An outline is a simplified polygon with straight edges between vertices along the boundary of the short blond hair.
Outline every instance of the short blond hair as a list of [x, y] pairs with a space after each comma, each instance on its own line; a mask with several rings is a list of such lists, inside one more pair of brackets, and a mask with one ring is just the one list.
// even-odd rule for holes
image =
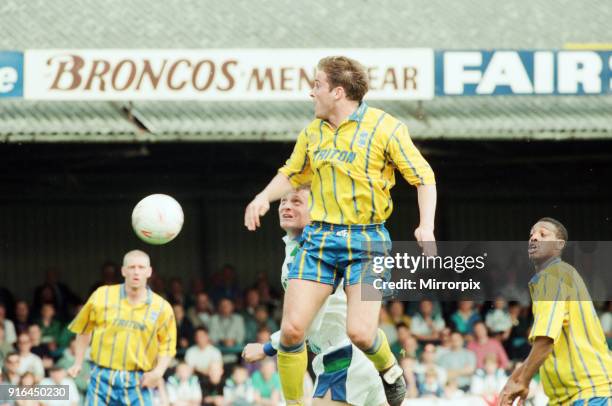
[[148, 254], [141, 250], [131, 250], [124, 255], [122, 266], [126, 266], [127, 262], [127, 259], [134, 256], [142, 256], [148, 259], [150, 264], [150, 258]]

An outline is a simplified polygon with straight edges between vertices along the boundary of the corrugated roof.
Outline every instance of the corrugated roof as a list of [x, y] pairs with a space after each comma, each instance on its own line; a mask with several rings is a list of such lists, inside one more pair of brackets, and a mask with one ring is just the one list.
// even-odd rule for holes
[[[612, 97], [599, 96], [587, 97], [514, 97], [496, 97], [494, 101], [486, 97], [464, 98], [441, 98], [420, 104], [416, 102], [385, 102], [371, 101], [371, 105], [383, 109], [407, 123], [413, 136], [418, 139], [447, 138], [471, 138], [494, 139], [603, 138], [612, 136], [612, 121], [609, 116], [612, 111]], [[312, 104], [305, 102], [259, 103], [255, 102], [211, 103], [136, 102], [132, 113], [153, 133], [165, 139], [193, 140], [204, 136], [210, 140], [294, 140], [297, 134], [313, 116]]]
[[[153, 141], [292, 141], [313, 116], [312, 104], [308, 102], [238, 102], [226, 103], [204, 102], [140, 102], [119, 105], [103, 102], [38, 102], [13, 101], [0, 103], [0, 132], [4, 137], [3, 141], [15, 142], [38, 141], [109, 141], [124, 142]], [[578, 97], [514, 97], [480, 98], [442, 98], [427, 102], [369, 102], [372, 106], [381, 108], [407, 123], [414, 139], [572, 139], [610, 138], [612, 134], [612, 97], [600, 96]], [[135, 121], [129, 121], [123, 108], [130, 109]], [[137, 122], [147, 129], [140, 129]]]
[[[299, 3], [289, 0], [252, 1], [174, 0], [161, 1], [139, 0], [72, 1], [66, 0], [6, 0], [0, 3], [0, 49], [71, 48], [280, 48], [430, 47], [440, 49], [560, 48], [567, 42], [612, 42], [609, 20], [612, 16], [612, 2], [595, 0], [572, 1], [566, 0], [512, 0], [500, 3], [487, 0], [386, 0], [375, 2], [360, 0], [327, 2], [323, 0]], [[59, 102], [5, 101], [0, 102], [0, 141], [47, 141], [292, 140], [313, 114], [310, 102], [134, 102], [130, 107], [134, 117], [145, 130], [129, 120], [119, 104], [104, 102]], [[407, 122], [414, 138], [485, 138], [496, 139], [589, 138], [612, 137], [612, 96], [568, 97], [514, 97], [437, 98], [427, 102], [372, 102]]]
[[501, 2], [486, 0], [383, 0], [374, 2], [367, 0], [312, 0], [306, 3], [292, 0], [270, 0], [262, 1], [240, 0], [225, 1], [207, 0], [103, 0], [83, 0], [76, 2], [69, 0], [5, 0], [0, 3], [0, 49], [53, 48], [173, 48], [282, 47], [412, 47], [455, 48], [557, 48], [568, 42], [611, 42], [609, 24], [612, 13], [612, 2], [597, 0], [509, 0]]
[[54, 102], [15, 100], [0, 100], [0, 130], [5, 142], [58, 141], [137, 141], [143, 132], [133, 123], [127, 120], [120, 107], [112, 103], [104, 102]]

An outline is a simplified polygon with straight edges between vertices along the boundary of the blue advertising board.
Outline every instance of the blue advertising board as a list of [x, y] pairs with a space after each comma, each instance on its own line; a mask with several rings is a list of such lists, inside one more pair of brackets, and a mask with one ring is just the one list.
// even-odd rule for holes
[[23, 70], [24, 60], [22, 52], [10, 51], [0, 51], [0, 98], [11, 97], [23, 97]]
[[612, 51], [564, 50], [470, 50], [460, 51], [443, 50], [435, 52], [436, 96], [518, 95], [593, 95], [612, 94]]

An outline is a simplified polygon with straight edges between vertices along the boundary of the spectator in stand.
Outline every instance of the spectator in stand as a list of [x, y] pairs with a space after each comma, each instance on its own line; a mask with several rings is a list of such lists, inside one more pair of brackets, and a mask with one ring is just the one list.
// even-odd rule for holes
[[101, 271], [101, 280], [94, 283], [90, 289], [90, 294], [94, 292], [98, 287], [119, 284], [121, 283], [120, 274], [120, 267], [114, 262], [110, 261], [106, 261], [102, 264]]
[[612, 301], [606, 302], [605, 311], [601, 314], [600, 318], [602, 326], [608, 345], [608, 346], [612, 351]]
[[508, 339], [504, 342], [504, 346], [510, 359], [515, 360], [522, 360], [526, 358], [529, 353], [531, 347], [528, 341], [528, 336], [530, 328], [530, 319], [528, 315], [531, 311], [527, 308], [523, 308], [517, 301], [509, 303], [509, 309], [508, 309], [512, 324], [512, 327]]
[[445, 328], [445, 323], [441, 316], [433, 314], [433, 304], [431, 300], [421, 300], [419, 307], [419, 311], [414, 316], [411, 321], [411, 332], [419, 341], [426, 342], [437, 341], [440, 337], [440, 332]]
[[[82, 398], [84, 399], [86, 394], [91, 372], [91, 367], [89, 362], [84, 362], [78, 375], [74, 378], [74, 382]], [[68, 346], [63, 352], [62, 357], [57, 361], [56, 366], [67, 370], [69, 368], [73, 365], [75, 361], [76, 341], [76, 337], [73, 337]]]
[[279, 327], [275, 320], [271, 318], [268, 311], [267, 306], [263, 305], [258, 305], [255, 311], [254, 316], [249, 318], [245, 320], [245, 334], [247, 342], [251, 342], [255, 341], [257, 337], [257, 333], [260, 329], [265, 328], [270, 331], [275, 331], [279, 330]]
[[395, 343], [391, 344], [390, 348], [393, 354], [394, 354], [398, 361], [403, 357], [402, 352], [403, 347], [405, 342], [411, 335], [410, 329], [407, 325], [403, 323], [399, 323], [396, 327], [397, 335], [397, 339]]
[[475, 339], [467, 345], [467, 349], [473, 352], [476, 356], [476, 366], [481, 369], [484, 368], [484, 364], [485, 358], [488, 354], [492, 354], [496, 357], [499, 367], [505, 370], [509, 367], [509, 360], [503, 347], [499, 341], [489, 337], [485, 324], [482, 322], [477, 322], [474, 326], [474, 333]]
[[[31, 372], [27, 372], [20, 376], [19, 383], [18, 381], [19, 386], [34, 386], [37, 382], [36, 377]], [[15, 403], [16, 406], [41, 406], [43, 403], [28, 397], [26, 397], [21, 400], [16, 400]]]
[[281, 398], [281, 388], [280, 377], [276, 369], [276, 362], [270, 358], [266, 358], [261, 361], [261, 368], [253, 374], [251, 378], [252, 384], [255, 390], [255, 394], [256, 404], [260, 406], [275, 406], [279, 405]]
[[244, 299], [244, 307], [242, 313], [244, 319], [246, 323], [249, 318], [254, 318], [256, 309], [260, 304], [259, 292], [254, 288], [250, 288], [245, 292]]
[[435, 370], [438, 381], [440, 388], [443, 388], [446, 383], [447, 379], [447, 374], [445, 369], [435, 364], [436, 354], [436, 347], [431, 343], [425, 345], [422, 353], [421, 354], [421, 362], [417, 364], [414, 368], [417, 378], [417, 382], [422, 385], [425, 381], [426, 372], [432, 369]]
[[191, 280], [189, 284], [190, 291], [188, 296], [189, 300], [189, 303], [194, 304], [196, 303], [197, 296], [201, 293], [205, 293], [205, 282], [203, 277], [199, 276], [194, 276]]
[[5, 341], [10, 344], [14, 344], [16, 342], [17, 338], [15, 327], [12, 321], [7, 318], [6, 306], [2, 303], [0, 303], [0, 324], [4, 326]]
[[238, 358], [237, 354], [241, 353], [245, 337], [245, 329], [243, 317], [234, 312], [234, 306], [231, 300], [224, 298], [219, 302], [218, 313], [211, 317], [210, 326], [210, 336], [211, 340], [221, 351], [223, 355], [223, 359], [225, 363], [233, 363], [237, 362]]
[[54, 303], [57, 315], [60, 320], [66, 321], [70, 313], [70, 308], [79, 304], [81, 300], [76, 294], [72, 292], [70, 288], [59, 280], [59, 270], [55, 268], [51, 268], [46, 271], [44, 284], [36, 288], [34, 296], [34, 303], [35, 315], [39, 317], [42, 304], [50, 302]]
[[419, 392], [419, 396], [425, 398], [438, 398], [442, 397], [444, 393], [442, 384], [440, 386], [440, 380], [437, 374], [436, 369], [432, 368], [428, 368], [425, 372], [425, 376], [423, 381], [418, 383]]
[[267, 327], [263, 327], [258, 330], [256, 338], [256, 342], [259, 343], [264, 344], [269, 341], [270, 341], [272, 333]]
[[444, 398], [447, 399], [452, 400], [461, 398], [465, 396], [465, 392], [458, 387], [457, 380], [455, 379], [449, 379], [444, 389]]
[[440, 332], [440, 345], [436, 346], [436, 359], [439, 359], [449, 352], [451, 348], [451, 332], [450, 328], [446, 327]]
[[219, 303], [224, 298], [235, 300], [240, 294], [236, 281], [236, 272], [234, 267], [229, 264], [225, 264], [220, 271], [213, 276], [213, 287], [211, 297], [215, 303]]
[[231, 377], [227, 379], [225, 385], [223, 393], [224, 395], [224, 400], [226, 404], [234, 406], [245, 406], [252, 405], [255, 400], [255, 391], [249, 378], [247, 369], [240, 365], [236, 365], [232, 373]]
[[169, 286], [169, 290], [166, 296], [168, 300], [171, 304], [178, 304], [182, 305], [184, 309], [191, 307], [193, 303], [190, 302], [189, 297], [184, 291], [183, 283], [180, 278], [175, 277], [170, 280]]
[[214, 313], [214, 309], [207, 293], [201, 292], [196, 295], [195, 301], [195, 305], [187, 310], [187, 316], [191, 322], [194, 327], [209, 327], [210, 319]]
[[[521, 280], [520, 284], [517, 280], [518, 272], [507, 272], [505, 275], [505, 282], [499, 293], [504, 298], [509, 301], [518, 301], [522, 307], [529, 307], [531, 303], [531, 297], [526, 283]], [[518, 264], [517, 263], [516, 258], [520, 258], [524, 253], [516, 251], [508, 256], [512, 261], [503, 268], [507, 269], [517, 269]]]
[[389, 310], [389, 315], [393, 324], [397, 326], [398, 324], [402, 323], [409, 327], [410, 325], [411, 319], [405, 312], [405, 308], [403, 302], [395, 300], [390, 302], [388, 306]]
[[32, 344], [30, 336], [24, 332], [23, 334], [19, 335], [17, 342], [17, 346], [19, 354], [19, 364], [18, 371], [21, 376], [27, 372], [29, 372], [33, 374], [38, 383], [44, 376], [45, 372], [41, 358], [31, 352]]
[[14, 318], [15, 310], [15, 298], [12, 292], [8, 289], [4, 287], [0, 287], [0, 304], [5, 306], [6, 313], [6, 317], [10, 319]]
[[[264, 327], [257, 332], [257, 334], [255, 342], [263, 345], [268, 342], [271, 338], [271, 331]], [[257, 362], [245, 363], [245, 366], [248, 370], [250, 377], [254, 373], [261, 368], [262, 361], [255, 361]], [[269, 358], [276, 362], [276, 355]]]
[[[165, 296], [166, 291], [165, 286], [164, 280], [160, 276], [156, 270], [153, 270], [151, 276], [148, 281], [148, 284], [152, 290], [156, 293], [161, 296]], [[165, 388], [163, 388], [159, 387], [160, 393], [163, 389], [165, 393]]]
[[46, 303], [42, 305], [41, 312], [41, 317], [37, 323], [41, 330], [41, 343], [48, 345], [49, 350], [53, 352], [59, 348], [65, 348], [68, 343], [66, 342], [62, 342], [65, 338], [63, 332], [65, 329], [64, 325], [58, 320], [56, 318], [56, 313], [54, 305], [51, 303]]
[[493, 335], [499, 335], [502, 337], [502, 341], [507, 339], [509, 337], [512, 326], [512, 320], [506, 305], [506, 300], [499, 296], [494, 303], [494, 308], [488, 311], [485, 318], [485, 323], [487, 327]]
[[257, 276], [256, 281], [254, 285], [257, 290], [259, 294], [260, 303], [265, 304], [269, 306], [277, 306], [279, 303], [279, 294], [271, 288], [268, 276], [266, 273], [260, 272]]
[[10, 353], [14, 352], [15, 350], [12, 344], [8, 343], [5, 339], [5, 331], [4, 324], [0, 324], [0, 370], [1, 370], [7, 355]]
[[184, 362], [180, 362], [176, 368], [175, 374], [169, 377], [167, 383], [166, 387], [170, 404], [174, 406], [197, 406], [201, 404], [202, 400], [202, 393], [198, 377], [193, 374], [193, 369]]
[[475, 395], [482, 396], [488, 404], [497, 404], [498, 399], [498, 395], [503, 388], [508, 378], [504, 370], [498, 367], [498, 362], [496, 356], [493, 354], [489, 354], [485, 357], [484, 364], [484, 368], [477, 369], [472, 379], [470, 392]]
[[474, 325], [477, 322], [481, 320], [480, 314], [474, 309], [474, 302], [470, 300], [462, 300], [458, 302], [458, 308], [456, 312], [451, 316], [451, 323], [453, 326], [455, 331], [457, 331], [463, 335], [472, 334]]
[[4, 362], [4, 366], [2, 371], [3, 375], [3, 382], [15, 385], [19, 384], [21, 376], [19, 372], [20, 359], [19, 354], [15, 352], [12, 352], [7, 354]]
[[20, 333], [28, 332], [28, 329], [31, 323], [30, 314], [30, 308], [27, 302], [23, 300], [19, 300], [16, 304], [15, 313], [15, 327], [17, 335], [22, 334]]
[[401, 348], [400, 353], [401, 356], [410, 358], [415, 360], [415, 361], [419, 359], [422, 350], [415, 336], [410, 334], [404, 341]]
[[42, 336], [40, 327], [36, 324], [32, 324], [29, 329], [28, 334], [31, 344], [31, 352], [39, 357], [42, 361], [43, 365], [45, 369], [49, 369], [53, 364], [53, 358], [51, 350], [49, 347], [49, 344], [42, 343]]
[[224, 372], [223, 368], [223, 364], [220, 360], [219, 362], [215, 362], [210, 365], [208, 376], [206, 376], [200, 380], [203, 397], [203, 406], [224, 406], [224, 398], [223, 393], [224, 387], [223, 376]]
[[71, 378], [67, 376], [66, 370], [58, 366], [52, 366], [49, 371], [49, 377], [44, 379], [40, 383], [40, 385], [60, 385], [68, 387], [68, 400], [49, 400], [44, 402], [44, 406], [78, 406], [80, 403], [80, 395], [75, 383]]
[[222, 353], [210, 343], [208, 331], [205, 327], [198, 327], [195, 331], [195, 342], [196, 344], [188, 349], [185, 354], [185, 362], [194, 369], [201, 379], [209, 374], [209, 369], [212, 364], [222, 362]]
[[415, 398], [419, 395], [416, 375], [414, 371], [414, 368], [416, 361], [414, 358], [405, 357], [400, 360], [399, 363], [402, 368], [404, 372], [404, 378], [406, 382], [406, 387], [407, 391], [406, 394], [406, 398]]
[[448, 379], [456, 379], [459, 388], [464, 391], [468, 391], [471, 383], [471, 377], [476, 368], [476, 358], [474, 353], [465, 349], [463, 336], [457, 332], [453, 332], [451, 335], [451, 344], [450, 349], [443, 358], [438, 359], [438, 364], [446, 370]]
[[183, 305], [178, 303], [173, 304], [173, 309], [176, 321], [177, 331], [177, 357], [183, 358], [186, 350], [192, 343], [194, 336], [194, 328], [189, 319], [185, 317], [185, 311]]

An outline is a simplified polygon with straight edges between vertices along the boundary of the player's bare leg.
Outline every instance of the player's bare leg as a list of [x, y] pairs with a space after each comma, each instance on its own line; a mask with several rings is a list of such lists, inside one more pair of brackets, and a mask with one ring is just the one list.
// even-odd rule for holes
[[278, 353], [278, 368], [284, 396], [288, 404], [300, 404], [303, 396], [303, 381], [307, 366], [307, 355], [304, 340], [306, 331], [312, 322], [317, 313], [327, 298], [332, 292], [332, 286], [312, 281], [296, 279], [290, 279], [285, 296], [281, 326], [280, 347]]
[[[402, 376], [403, 372], [396, 362], [395, 358], [390, 349], [386, 336], [382, 330], [378, 329], [378, 324], [382, 298], [381, 293], [372, 286], [367, 284], [356, 284], [345, 287], [348, 302], [347, 323], [347, 334], [353, 343], [371, 360], [383, 379], [383, 384], [389, 404], [393, 406], [401, 404], [405, 396], [406, 386]], [[369, 300], [362, 300], [362, 289], [368, 289], [367, 296]]]

